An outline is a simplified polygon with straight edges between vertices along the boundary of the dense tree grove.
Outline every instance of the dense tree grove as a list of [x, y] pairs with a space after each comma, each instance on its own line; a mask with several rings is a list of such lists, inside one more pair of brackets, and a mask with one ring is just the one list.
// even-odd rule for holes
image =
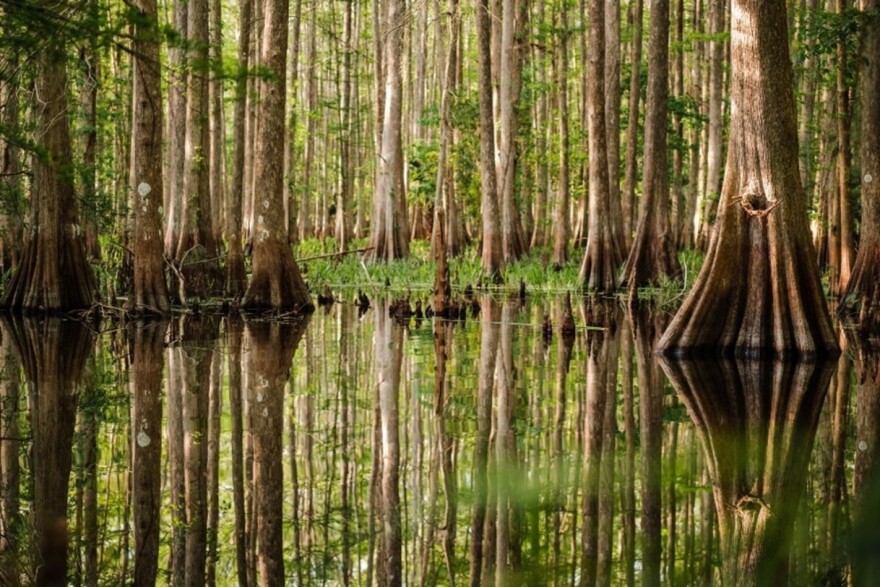
[[138, 313], [167, 313], [171, 306], [222, 298], [245, 307], [301, 312], [312, 308], [307, 267], [300, 271], [297, 245], [305, 239], [323, 239], [324, 251], [357, 252], [373, 264], [418, 256], [422, 239], [437, 243], [437, 218], [445, 219], [443, 244], [449, 256], [474, 255], [485, 280], [502, 280], [508, 266], [533, 257], [558, 270], [579, 262], [583, 290], [611, 293], [625, 286], [632, 300], [682, 277], [682, 257], [706, 259], [701, 277], [663, 346], [681, 353], [711, 347], [752, 354], [818, 354], [834, 350], [824, 296], [830, 295], [868, 331], [880, 325], [878, 254], [878, 8], [873, 0], [784, 2], [550, 0], [314, 2], [274, 0], [209, 1], [29, 0], [0, 4], [0, 261], [5, 272], [0, 304], [15, 311], [87, 310], [99, 301]]

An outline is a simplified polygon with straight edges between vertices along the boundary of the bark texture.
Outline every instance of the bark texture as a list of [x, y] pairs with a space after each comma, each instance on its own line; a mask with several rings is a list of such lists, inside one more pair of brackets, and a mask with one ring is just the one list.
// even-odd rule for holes
[[384, 91], [382, 95], [383, 113], [378, 155], [377, 188], [374, 197], [374, 209], [371, 221], [370, 250], [367, 255], [371, 260], [388, 261], [405, 257], [409, 254], [409, 236], [403, 178], [403, 158], [401, 136], [403, 85], [403, 39], [407, 15], [405, 0], [390, 0], [386, 3], [385, 26], [383, 30], [384, 43], [382, 47]]
[[865, 23], [860, 72], [861, 114], [861, 196], [862, 211], [861, 226], [861, 239], [851, 277], [848, 283], [843, 304], [859, 304], [859, 325], [862, 330], [875, 335], [880, 331], [880, 21], [876, 14], [878, 0], [862, 0], [862, 10], [874, 13]]
[[727, 164], [720, 206], [720, 214], [701, 273], [687, 298], [658, 346], [663, 353], [680, 355], [709, 350], [745, 356], [817, 356], [837, 353], [838, 349], [820, 282], [808, 226], [806, 199], [800, 182], [792, 68], [789, 56], [785, 1], [734, 0], [732, 11], [732, 114]]
[[[47, 40], [36, 55], [37, 72], [34, 87], [34, 107], [40, 149], [33, 159], [30, 225], [27, 229], [20, 261], [0, 302], [0, 306], [14, 310], [33, 311], [62, 311], [90, 307], [96, 298], [96, 286], [94, 276], [86, 257], [83, 228], [79, 221], [75, 193], [71, 138], [68, 119], [67, 78], [65, 67], [65, 49], [60, 34]], [[40, 3], [41, 8], [50, 11], [58, 9], [58, 2], [45, 0]]]
[[589, 74], [587, 88], [587, 124], [589, 136], [589, 230], [586, 250], [581, 264], [579, 278], [584, 288], [599, 291], [611, 291], [617, 286], [617, 271], [620, 261], [619, 250], [612, 224], [621, 220], [615, 219], [611, 213], [609, 173], [606, 132], [604, 72], [605, 68], [605, 0], [589, 0], [589, 44], [592, 49], [589, 54], [588, 65]]
[[622, 285], [636, 293], [638, 287], [655, 283], [662, 275], [673, 276], [681, 271], [676, 256], [674, 235], [670, 227], [668, 163], [667, 158], [667, 124], [669, 89], [669, 0], [651, 0], [650, 5], [651, 22], [648, 50], [649, 55], [647, 97], [647, 106], [645, 120], [645, 147], [643, 189], [635, 238], [623, 271]]
[[263, 21], [261, 65], [273, 73], [272, 78], [263, 78], [260, 83], [259, 124], [255, 162], [255, 186], [253, 268], [252, 279], [243, 301], [243, 306], [255, 308], [290, 309], [300, 312], [307, 312], [313, 309], [307, 286], [303, 280], [288, 243], [283, 211], [283, 149], [285, 133], [286, 61], [288, 33], [288, 2], [281, 0], [263, 0]]
[[157, 32], [157, 6], [155, 0], [139, 0], [136, 4], [141, 20], [137, 21], [134, 39], [133, 62], [133, 99], [131, 153], [132, 163], [129, 189], [135, 190], [134, 224], [130, 246], [134, 255], [134, 285], [126, 309], [139, 313], [168, 313], [169, 302], [164, 273], [163, 247], [160, 214], [161, 200], [164, 190], [162, 156], [163, 118], [161, 84], [161, 70]]

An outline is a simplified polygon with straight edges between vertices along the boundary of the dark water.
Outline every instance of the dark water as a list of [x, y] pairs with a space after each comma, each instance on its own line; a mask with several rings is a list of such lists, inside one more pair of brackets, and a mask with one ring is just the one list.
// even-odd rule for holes
[[280, 323], [188, 316], [169, 322], [89, 325], [75, 321], [4, 319], [0, 323], [0, 585], [242, 584], [355, 585], [748, 585], [877, 584], [880, 489], [874, 481], [880, 417], [880, 360], [865, 346], [851, 340], [841, 360], [832, 363], [662, 362], [651, 353], [665, 316], [627, 316], [615, 307], [588, 305], [573, 308], [575, 335], [566, 337], [564, 300], [518, 302], [484, 299], [475, 303], [465, 323], [393, 320], [380, 302], [361, 317], [354, 306], [338, 304], [305, 320]]

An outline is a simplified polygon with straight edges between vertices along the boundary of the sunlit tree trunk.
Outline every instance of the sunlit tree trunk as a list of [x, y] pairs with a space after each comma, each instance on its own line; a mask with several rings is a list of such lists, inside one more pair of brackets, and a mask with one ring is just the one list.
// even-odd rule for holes
[[166, 221], [164, 247], [166, 257], [175, 258], [181, 231], [183, 214], [183, 202], [185, 198], [185, 158], [187, 102], [188, 102], [186, 69], [188, 60], [183, 41], [188, 35], [188, 18], [189, 2], [182, 0], [174, 0], [172, 26], [179, 37], [175, 43], [170, 44], [168, 51], [169, 68], [168, 131], [168, 180], [165, 191], [164, 205]]
[[788, 52], [785, 2], [777, 1], [734, 0], [732, 11], [732, 115], [727, 168], [720, 207], [721, 213], [700, 276], [660, 343], [661, 351], [678, 354], [714, 349], [742, 355], [811, 356], [835, 353], [838, 347], [821, 287], [807, 221], [806, 203], [799, 176], [792, 68]]
[[407, 16], [405, 0], [386, 0], [385, 5], [385, 22], [382, 54], [384, 91], [382, 95], [383, 107], [381, 138], [378, 154], [377, 188], [374, 197], [374, 208], [371, 223], [370, 244], [372, 248], [367, 254], [368, 258], [378, 261], [389, 261], [409, 256], [409, 237], [403, 176], [403, 164], [401, 134], [403, 90], [403, 41], [405, 24]]
[[569, 32], [565, 29], [568, 21], [567, 13], [564, 2], [560, 9], [560, 26], [558, 52], [556, 56], [557, 83], [557, 115], [559, 122], [559, 175], [557, 185], [557, 199], [553, 232], [553, 264], [560, 267], [568, 260], [568, 253], [570, 205], [570, 178], [569, 169], [570, 165], [568, 99], [568, 42]]
[[612, 217], [611, 211], [606, 130], [604, 73], [605, 69], [605, 0], [589, 0], [589, 44], [591, 48], [587, 63], [589, 74], [587, 89], [587, 124], [589, 135], [589, 226], [587, 246], [580, 268], [579, 279], [584, 288], [599, 291], [612, 291], [617, 285], [617, 271], [620, 259], [612, 223], [620, 221]]
[[283, 216], [283, 149], [285, 130], [286, 60], [288, 32], [288, 3], [282, 0], [263, 0], [263, 17], [261, 65], [273, 73], [273, 77], [260, 79], [259, 127], [257, 137], [255, 169], [255, 214], [252, 279], [243, 301], [243, 306], [256, 308], [287, 309], [308, 313], [313, 307], [309, 293], [289, 246]]
[[628, 101], [628, 123], [626, 135], [626, 145], [624, 179], [624, 185], [622, 197], [622, 218], [625, 244], [629, 244], [632, 238], [636, 206], [637, 164], [639, 125], [639, 109], [641, 94], [641, 64], [642, 42], [643, 0], [634, 0], [630, 6], [632, 39], [630, 62], [631, 72]]
[[491, 24], [488, 0], [476, 0], [478, 74], [480, 145], [480, 162], [481, 218], [482, 232], [481, 255], [483, 272], [489, 275], [497, 275], [503, 270], [505, 259], [502, 248], [501, 221], [497, 180], [495, 169], [495, 127], [492, 97]]
[[667, 123], [669, 92], [669, 0], [650, 0], [651, 23], [650, 27], [647, 99], [645, 122], [645, 147], [643, 189], [635, 238], [623, 271], [622, 284], [629, 287], [632, 295], [637, 295], [637, 288], [656, 282], [663, 276], [676, 275], [680, 270], [676, 255], [674, 234], [670, 226], [668, 166], [667, 155]]

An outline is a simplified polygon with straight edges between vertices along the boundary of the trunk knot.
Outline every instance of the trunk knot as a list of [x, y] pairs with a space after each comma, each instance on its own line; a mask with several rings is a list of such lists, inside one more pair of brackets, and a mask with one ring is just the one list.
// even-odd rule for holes
[[768, 514], [772, 516], [772, 511], [769, 506], [762, 497], [747, 494], [739, 497], [734, 506], [735, 511], [739, 514], [745, 514], [751, 512], [757, 513], [761, 510], [766, 510]]
[[763, 218], [772, 212], [779, 204], [781, 200], [770, 200], [762, 191], [754, 189], [748, 189], [746, 192], [734, 199], [734, 201], [739, 201], [743, 209], [748, 216]]

